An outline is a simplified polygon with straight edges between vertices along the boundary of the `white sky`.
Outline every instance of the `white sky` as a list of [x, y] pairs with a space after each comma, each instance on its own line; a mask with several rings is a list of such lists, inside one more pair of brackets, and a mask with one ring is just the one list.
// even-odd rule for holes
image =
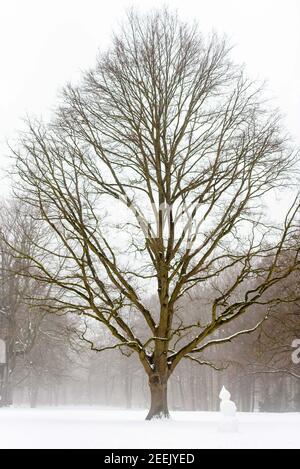
[[[215, 30], [221, 33], [226, 33], [236, 47], [234, 53], [238, 60], [245, 63], [251, 76], [269, 80], [270, 93], [277, 98], [277, 102], [286, 116], [286, 125], [299, 144], [300, 140], [299, 124], [300, 120], [300, 0], [168, 0], [109, 0], [105, 1], [95, 0], [0, 0], [0, 166], [6, 167], [5, 153], [7, 149], [4, 143], [7, 138], [13, 138], [15, 132], [21, 125], [21, 119], [26, 113], [31, 114], [45, 115], [55, 104], [57, 92], [67, 81], [76, 80], [80, 75], [81, 70], [93, 65], [98, 48], [105, 48], [109, 43], [111, 30], [116, 27], [130, 6], [139, 6], [140, 10], [155, 6], [171, 5], [184, 18], [197, 19], [203, 31]], [[5, 181], [0, 179], [3, 188]]]

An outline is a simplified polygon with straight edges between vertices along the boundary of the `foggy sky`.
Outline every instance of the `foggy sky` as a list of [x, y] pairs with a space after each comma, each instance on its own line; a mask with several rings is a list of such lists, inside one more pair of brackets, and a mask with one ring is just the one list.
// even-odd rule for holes
[[[227, 34], [231, 42], [235, 46], [234, 55], [237, 60], [246, 64], [246, 68], [251, 77], [268, 80], [271, 93], [286, 116], [286, 126], [299, 144], [300, 140], [299, 124], [300, 112], [300, 0], [197, 0], [171, 0], [167, 1], [155, 0], [109, 0], [105, 2], [98, 0], [2, 0], [0, 4], [0, 152], [0, 166], [5, 167], [7, 162], [4, 156], [7, 151], [5, 140], [14, 136], [16, 129], [21, 127], [21, 118], [27, 114], [48, 116], [50, 111], [55, 105], [57, 92], [67, 81], [79, 79], [80, 71], [93, 66], [98, 49], [104, 49], [109, 43], [111, 30], [116, 28], [125, 15], [126, 9], [132, 6], [139, 6], [141, 11], [151, 7], [168, 5], [177, 10], [183, 19], [196, 19], [204, 32], [216, 31]], [[2, 190], [5, 183], [2, 178]]]

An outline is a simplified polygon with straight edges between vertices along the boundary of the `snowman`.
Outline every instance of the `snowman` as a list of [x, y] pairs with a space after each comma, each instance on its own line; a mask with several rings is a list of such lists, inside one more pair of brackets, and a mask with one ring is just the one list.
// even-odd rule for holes
[[229, 391], [223, 386], [219, 397], [220, 397], [221, 402], [220, 406], [220, 410], [222, 415], [219, 430], [222, 432], [238, 432], [238, 422], [236, 414], [237, 412], [237, 408], [235, 404], [231, 399], [231, 395]]

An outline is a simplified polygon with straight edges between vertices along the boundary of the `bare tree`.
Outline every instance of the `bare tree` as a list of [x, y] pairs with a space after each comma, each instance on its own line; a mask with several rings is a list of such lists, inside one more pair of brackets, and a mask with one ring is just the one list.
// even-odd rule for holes
[[[21, 211], [20, 204], [12, 203], [6, 203], [1, 206], [0, 216], [2, 233], [6, 240], [16, 248], [27, 254], [27, 258], [16, 258], [14, 251], [8, 247], [7, 243], [0, 243], [0, 260], [1, 264], [0, 281], [0, 338], [4, 339], [6, 348], [6, 363], [4, 376], [0, 381], [0, 405], [5, 406], [11, 404], [13, 400], [13, 393], [16, 383], [29, 381], [32, 388], [34, 375], [36, 383], [44, 378], [46, 367], [49, 375], [51, 370], [53, 375], [59, 375], [59, 368], [63, 369], [63, 364], [67, 363], [67, 355], [68, 345], [71, 350], [71, 339], [73, 335], [71, 329], [71, 322], [66, 318], [49, 317], [47, 313], [47, 298], [50, 294], [51, 285], [39, 282], [29, 274], [30, 264], [29, 257], [33, 255], [36, 243], [41, 240], [41, 232], [37, 223]], [[56, 364], [60, 355], [60, 367]], [[51, 351], [54, 346], [56, 351]], [[56, 357], [56, 363], [52, 357]], [[35, 389], [39, 389], [36, 384]]]
[[[142, 17], [132, 13], [108, 52], [100, 56], [94, 69], [85, 75], [80, 86], [66, 86], [55, 120], [48, 124], [30, 121], [26, 132], [22, 135], [20, 148], [14, 151], [18, 176], [17, 196], [25, 200], [44, 230], [44, 241], [35, 247], [39, 253], [31, 257], [17, 248], [17, 257], [30, 259], [32, 278], [53, 286], [53, 310], [74, 312], [101, 323], [115, 340], [110, 347], [137, 355], [149, 379], [151, 407], [147, 418], [168, 416], [167, 385], [169, 378], [183, 358], [200, 364], [214, 366], [201, 358], [209, 347], [223, 344], [255, 329], [258, 324], [229, 336], [223, 335], [227, 325], [256, 305], [278, 300], [265, 294], [299, 267], [299, 246], [292, 236], [295, 230], [298, 201], [294, 203], [281, 226], [272, 225], [263, 209], [266, 193], [289, 184], [291, 171], [297, 158], [281, 131], [280, 118], [264, 101], [261, 89], [246, 79], [243, 71], [231, 62], [226, 41], [213, 36], [206, 41], [195, 26], [188, 26], [166, 10]], [[208, 308], [187, 320], [180, 317], [186, 295], [197, 285], [213, 288], [214, 295]], [[147, 307], [147, 296], [155, 291], [157, 300], [153, 309]], [[289, 264], [280, 264], [280, 258], [289, 249]], [[244, 291], [241, 286], [254, 279], [257, 283]], [[218, 280], [227, 271], [226, 282]], [[98, 350], [108, 349], [97, 345]]]
[[[270, 320], [261, 326], [252, 341], [251, 368], [253, 374], [264, 374], [277, 375], [280, 379], [284, 374], [295, 379], [300, 379], [300, 375], [297, 364], [293, 362], [293, 353], [299, 342], [300, 336], [300, 324], [299, 301], [294, 300], [299, 298], [299, 273], [296, 272], [286, 280], [282, 282], [279, 288], [277, 288], [277, 295], [282, 299], [279, 304], [273, 304]], [[289, 301], [290, 297], [294, 301]]]
[[[24, 356], [31, 351], [36, 340], [39, 328], [45, 313], [34, 314], [31, 309], [32, 300], [35, 295], [44, 296], [45, 301], [47, 286], [39, 283], [29, 276], [18, 275], [28, 271], [28, 259], [16, 259], [14, 255], [14, 251], [8, 247], [6, 243], [0, 243], [0, 260], [1, 264], [0, 283], [1, 294], [0, 303], [0, 337], [5, 340], [6, 350], [6, 368], [5, 379], [2, 380], [2, 390], [0, 393], [2, 405], [8, 405], [12, 400], [12, 375], [16, 366], [17, 361], [20, 356]], [[24, 252], [31, 253], [31, 248], [27, 238], [24, 235], [23, 225], [29, 221], [20, 215], [20, 211], [17, 204], [8, 204], [1, 205], [0, 221], [1, 219], [1, 230], [6, 239]], [[30, 231], [32, 239], [36, 239], [38, 231], [35, 224], [32, 219], [30, 223], [26, 228], [26, 231]]]

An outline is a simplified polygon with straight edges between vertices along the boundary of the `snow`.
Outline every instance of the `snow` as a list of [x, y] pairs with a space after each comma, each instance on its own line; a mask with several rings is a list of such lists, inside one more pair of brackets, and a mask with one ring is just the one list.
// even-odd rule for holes
[[238, 424], [238, 420], [236, 415], [237, 413], [237, 407], [235, 403], [231, 399], [231, 395], [229, 391], [223, 386], [223, 387], [219, 396], [221, 400], [220, 407], [221, 414], [219, 430], [223, 432], [237, 432], [239, 427]]
[[224, 387], [226, 386], [223, 386], [220, 393], [219, 397], [221, 401], [229, 401], [231, 399], [231, 395], [229, 391]]
[[106, 410], [90, 407], [92, 408], [60, 408], [26, 409], [22, 408], [0, 409], [0, 449], [21, 449], [25, 448], [34, 449], [95, 449], [99, 448], [112, 449], [136, 449], [140, 448], [151, 449], [201, 449], [205, 448], [230, 449], [248, 448], [253, 449], [271, 448], [300, 449], [300, 414], [256, 414], [238, 413], [239, 427], [239, 433], [220, 433], [218, 429], [220, 418], [220, 413], [192, 412], [172, 412], [172, 421], [144, 421], [147, 411]]
[[221, 403], [220, 406], [220, 410], [224, 417], [235, 418], [237, 412], [237, 408], [236, 404], [232, 401], [231, 400], [231, 395], [224, 386], [223, 386], [222, 390], [220, 394]]

